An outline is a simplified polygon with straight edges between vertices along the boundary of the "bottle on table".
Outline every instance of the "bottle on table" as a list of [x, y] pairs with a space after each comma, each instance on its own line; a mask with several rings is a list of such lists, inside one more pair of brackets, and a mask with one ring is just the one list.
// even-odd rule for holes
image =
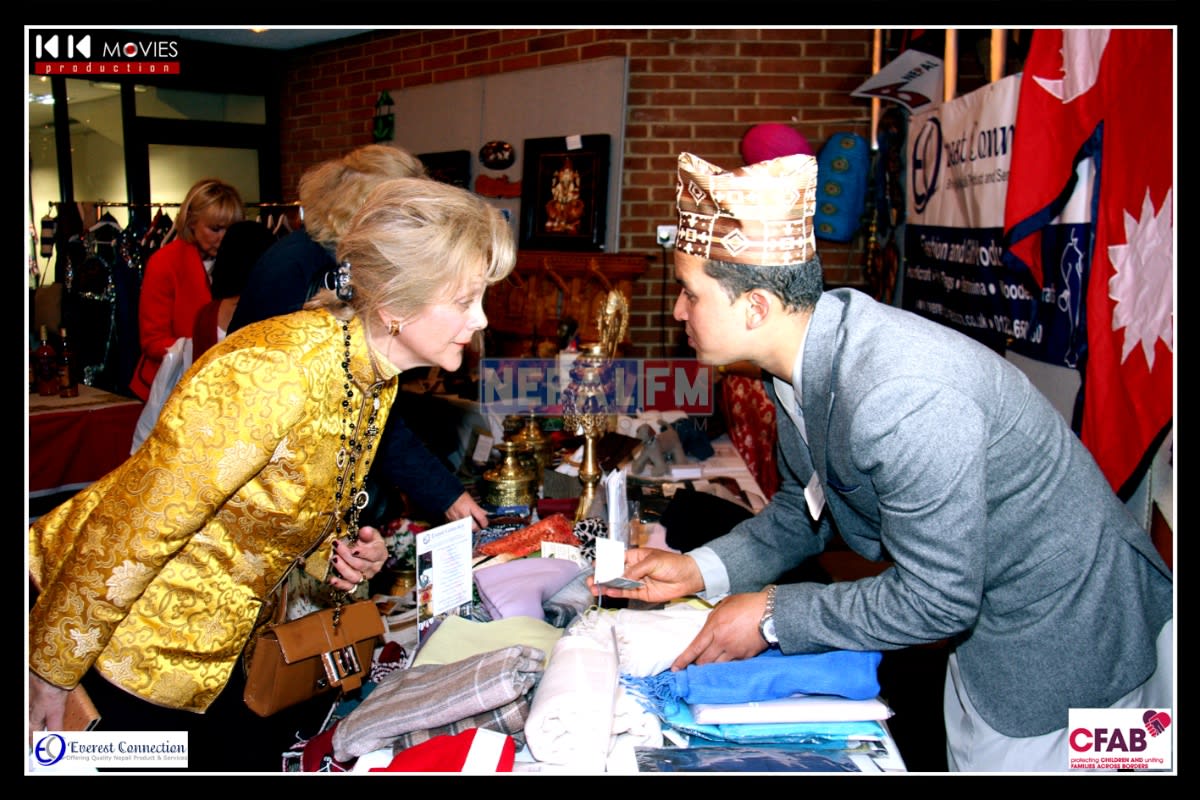
[[58, 358], [58, 365], [59, 395], [64, 398], [75, 397], [79, 395], [78, 364], [73, 348], [68, 337], [67, 329], [63, 326], [60, 330], [60, 342]]
[[50, 343], [48, 336], [47, 326], [43, 324], [40, 328], [40, 342], [33, 354], [35, 377], [39, 396], [52, 396], [58, 394], [60, 386], [58, 370], [57, 352]]

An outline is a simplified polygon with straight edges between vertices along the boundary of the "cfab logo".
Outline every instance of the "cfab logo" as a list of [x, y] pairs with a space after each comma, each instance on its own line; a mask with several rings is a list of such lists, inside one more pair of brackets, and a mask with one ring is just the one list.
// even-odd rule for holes
[[1116, 708], [1112, 709], [1070, 709], [1068, 730], [1069, 764], [1071, 769], [1108, 770], [1159, 770], [1172, 768], [1171, 714], [1169, 710]]

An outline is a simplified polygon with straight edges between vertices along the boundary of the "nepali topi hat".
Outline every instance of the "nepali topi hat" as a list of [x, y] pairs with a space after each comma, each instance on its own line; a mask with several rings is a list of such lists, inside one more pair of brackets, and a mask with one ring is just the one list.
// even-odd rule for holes
[[813, 222], [817, 188], [817, 159], [809, 154], [794, 154], [725, 171], [693, 154], [683, 152], [678, 159], [677, 204], [680, 217], [675, 245], [679, 251], [709, 259], [759, 266], [778, 266], [802, 263], [817, 256]]

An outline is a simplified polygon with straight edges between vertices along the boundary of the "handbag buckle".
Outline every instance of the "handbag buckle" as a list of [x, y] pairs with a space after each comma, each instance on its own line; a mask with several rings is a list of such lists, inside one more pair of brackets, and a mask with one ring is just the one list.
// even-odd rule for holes
[[327, 676], [331, 685], [338, 685], [348, 677], [358, 674], [363, 670], [356, 649], [352, 644], [347, 646], [322, 653], [322, 662]]

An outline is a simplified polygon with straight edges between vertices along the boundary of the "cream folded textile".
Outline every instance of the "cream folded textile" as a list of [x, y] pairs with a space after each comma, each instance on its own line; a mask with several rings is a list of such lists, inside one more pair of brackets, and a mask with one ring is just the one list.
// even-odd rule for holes
[[535, 693], [525, 728], [526, 743], [532, 756], [540, 762], [568, 767], [581, 772], [604, 773], [614, 722], [614, 713], [619, 687], [615, 645], [602, 643], [586, 636], [564, 636], [555, 644], [548, 664]]

